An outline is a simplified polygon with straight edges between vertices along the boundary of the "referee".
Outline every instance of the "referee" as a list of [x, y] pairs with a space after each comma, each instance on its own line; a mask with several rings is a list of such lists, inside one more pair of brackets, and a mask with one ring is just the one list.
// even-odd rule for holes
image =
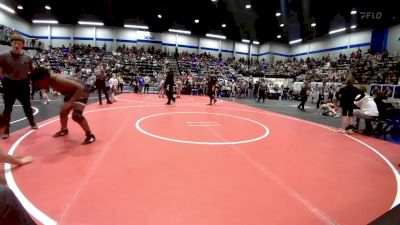
[[25, 41], [23, 37], [17, 33], [11, 36], [11, 42], [12, 50], [4, 53], [0, 55], [0, 75], [4, 89], [4, 93], [3, 97], [5, 106], [3, 113], [7, 122], [7, 126], [5, 131], [0, 138], [5, 139], [9, 138], [10, 118], [12, 109], [16, 99], [20, 101], [23, 107], [24, 112], [29, 122], [32, 129], [39, 129], [34, 120], [30, 99], [30, 74], [33, 69], [33, 62], [31, 56], [25, 55], [22, 49], [24, 47]]

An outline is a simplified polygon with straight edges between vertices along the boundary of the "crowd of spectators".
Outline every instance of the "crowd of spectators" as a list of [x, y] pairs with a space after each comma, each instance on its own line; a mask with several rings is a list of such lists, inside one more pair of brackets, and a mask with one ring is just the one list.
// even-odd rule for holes
[[[352, 75], [355, 79], [357, 84], [399, 84], [400, 63], [398, 58], [390, 57], [387, 51], [375, 54], [370, 51], [363, 52], [359, 49], [349, 55], [341, 54], [337, 57], [327, 55], [320, 58], [309, 57], [304, 59], [292, 57], [269, 62], [252, 58], [248, 59], [223, 58], [221, 54], [214, 56], [208, 53], [199, 54], [184, 52], [172, 54], [166, 49], [156, 49], [152, 46], [149, 49], [121, 46], [114, 52], [107, 52], [105, 47], [101, 48], [75, 44], [67, 47], [52, 48], [39, 52], [34, 58], [37, 65], [45, 66], [54, 71], [78, 77], [94, 88], [94, 69], [98, 62], [102, 62], [104, 68], [109, 77], [116, 76], [122, 85], [130, 85], [132, 90], [141, 91], [145, 85], [157, 89], [165, 76], [167, 70], [176, 70], [175, 77], [182, 82], [182, 94], [206, 94], [207, 77], [214, 74], [218, 79], [217, 85], [222, 95], [243, 98], [255, 96], [249, 92], [256, 92], [262, 78], [288, 78], [292, 82], [304, 82], [343, 83], [347, 76]], [[270, 93], [287, 94], [294, 91], [289, 87], [271, 83], [267, 84]], [[0, 40], [4, 43], [8, 43], [10, 37], [14, 30], [5, 26], [0, 26]], [[29, 39], [26, 45], [29, 47], [42, 45], [35, 39]], [[321, 90], [310, 90], [311, 94]], [[176, 69], [170, 65], [177, 65]]]
[[[9, 45], [11, 36], [15, 33], [15, 30], [6, 26], [0, 24], [0, 44], [5, 45]], [[43, 48], [42, 43], [37, 39], [33, 37], [34, 38], [27, 38], [27, 40], [25, 42], [25, 47], [30, 48], [36, 48], [40, 49]]]

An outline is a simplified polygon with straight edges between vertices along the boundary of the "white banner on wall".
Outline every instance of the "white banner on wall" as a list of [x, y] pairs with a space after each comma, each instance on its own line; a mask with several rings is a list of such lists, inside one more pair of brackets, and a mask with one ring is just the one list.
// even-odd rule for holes
[[268, 84], [269, 83], [273, 83], [273, 84], [285, 87], [287, 87], [290, 81], [291, 83], [293, 80], [294, 79], [278, 78], [265, 78]]
[[[330, 89], [337, 90], [335, 89], [342, 86], [342, 83], [338, 82], [327, 82], [324, 87], [330, 90]], [[300, 92], [304, 82], [294, 82], [293, 86], [293, 90], [296, 92]], [[322, 82], [311, 82], [309, 89], [310, 88], [311, 88], [315, 90], [318, 88], [322, 88], [323, 84]]]
[[155, 35], [150, 32], [146, 31], [137, 31], [137, 39], [146, 40], [153, 40], [155, 39]]

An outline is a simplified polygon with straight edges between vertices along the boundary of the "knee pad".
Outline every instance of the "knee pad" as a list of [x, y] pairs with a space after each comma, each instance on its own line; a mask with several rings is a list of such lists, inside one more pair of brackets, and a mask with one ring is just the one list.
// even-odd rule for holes
[[82, 111], [76, 111], [74, 110], [72, 114], [72, 118], [75, 122], [80, 123], [86, 118], [82, 115]]

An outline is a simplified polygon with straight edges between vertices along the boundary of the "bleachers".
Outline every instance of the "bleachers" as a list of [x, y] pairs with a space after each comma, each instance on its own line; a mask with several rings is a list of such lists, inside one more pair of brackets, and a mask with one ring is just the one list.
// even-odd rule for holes
[[153, 72], [156, 71], [154, 72], [160, 73], [162, 70], [162, 65], [160, 64], [154, 64], [150, 61], [146, 60], [138, 60], [140, 61], [136, 61], [136, 63], [132, 65], [136, 66], [139, 71], [141, 76], [153, 76]]

